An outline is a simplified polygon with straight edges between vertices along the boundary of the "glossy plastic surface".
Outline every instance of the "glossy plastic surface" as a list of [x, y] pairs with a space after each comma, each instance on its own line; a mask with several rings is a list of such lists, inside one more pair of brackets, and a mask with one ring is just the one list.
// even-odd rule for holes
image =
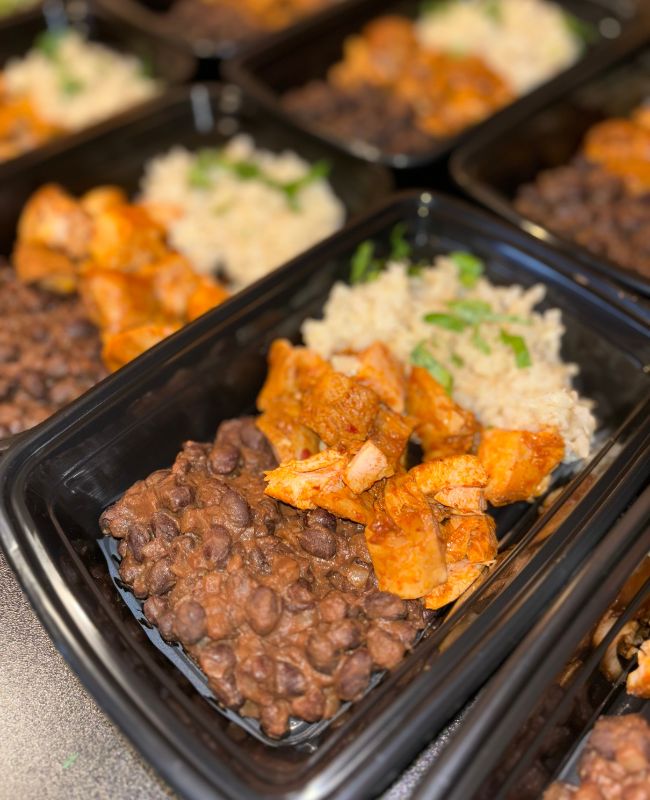
[[131, 194], [137, 193], [145, 164], [152, 158], [178, 145], [193, 149], [220, 145], [238, 132], [248, 133], [259, 146], [275, 151], [291, 149], [312, 163], [325, 158], [332, 167], [329, 178], [336, 193], [345, 206], [348, 219], [366, 211], [388, 193], [391, 187], [390, 177], [383, 168], [365, 164], [333, 149], [315, 142], [279, 122], [240, 103], [240, 93], [232, 86], [229, 90], [213, 84], [174, 89], [149, 109], [118, 129], [112, 128], [71, 150], [66, 150], [25, 172], [17, 172], [0, 182], [0, 256], [10, 256], [13, 247], [17, 220], [26, 201], [37, 188], [49, 182], [59, 183], [73, 193], [82, 193], [98, 185], [108, 183], [119, 186]]
[[453, 156], [451, 167], [454, 180], [474, 198], [523, 229], [572, 255], [607, 277], [618, 282], [643, 295], [650, 296], [650, 279], [619, 266], [582, 248], [579, 244], [561, 238], [544, 227], [522, 216], [515, 208], [513, 203], [519, 186], [534, 180], [539, 171], [567, 164], [579, 149], [584, 136], [592, 125], [610, 116], [624, 116], [647, 100], [650, 90], [650, 6], [645, 31], [645, 45], [635, 49], [614, 65], [609, 66], [577, 88], [538, 111], [530, 113], [506, 128], [498, 119], [485, 127], [475, 138]]
[[[42, 8], [24, 16], [4, 32], [0, 42], [0, 68], [10, 59], [24, 55], [32, 46], [36, 38], [43, 30], [68, 26], [74, 27], [96, 40], [114, 49], [138, 56], [151, 70], [153, 76], [161, 80], [168, 86], [181, 84], [190, 79], [195, 71], [194, 59], [173, 45], [148, 32], [138, 30], [123, 21], [110, 18], [97, 9], [91, 9], [83, 4], [65, 6], [56, 0], [46, 0]], [[0, 163], [0, 186], [4, 187], [5, 179], [17, 173], [28, 170], [67, 150], [94, 140], [97, 136], [117, 130], [121, 125], [135, 118], [162, 101], [158, 98], [140, 104], [77, 132], [63, 135], [17, 157]]]
[[[382, 14], [395, 13], [415, 17], [421, 4], [416, 0], [357, 0], [346, 5], [338, 15], [311, 25], [306, 25], [300, 30], [279, 35], [267, 43], [251, 49], [224, 65], [224, 74], [239, 85], [261, 106], [322, 140], [329, 141], [365, 160], [383, 163], [397, 170], [410, 170], [431, 165], [445, 157], [455, 147], [474, 136], [486, 123], [482, 123], [456, 136], [432, 145], [430, 152], [416, 155], [389, 155], [362, 141], [345, 141], [329, 135], [326, 131], [298, 120], [284, 111], [280, 99], [283, 94], [312, 80], [324, 78], [329, 68], [342, 57], [343, 43], [348, 36], [357, 32], [370, 20]], [[637, 10], [634, 2], [610, 0], [566, 0], [562, 3], [566, 9], [604, 34], [598, 41], [587, 47], [581, 59], [572, 67], [553, 78], [534, 91], [516, 101], [494, 116], [508, 125], [523, 109], [540, 107], [563, 91], [582, 75], [591, 74], [598, 65], [630, 46], [630, 41], [638, 38]]]
[[646, 489], [597, 549], [590, 560], [576, 574], [484, 690], [450, 743], [421, 785], [415, 800], [502, 800], [515, 797], [519, 800], [537, 800], [553, 780], [577, 782], [576, 767], [579, 756], [598, 716], [641, 712], [650, 722], [650, 702], [626, 694], [624, 680], [637, 663], [635, 658], [624, 664], [622, 676], [613, 684], [601, 671], [602, 658], [624, 625], [633, 618], [640, 605], [650, 600], [650, 580], [638, 581], [621, 614], [597, 647], [590, 644], [592, 633], [647, 552], [650, 541], [650, 488]]
[[[99, 701], [158, 769], [186, 797], [199, 798], [211, 792], [227, 798], [359, 798], [379, 792], [479, 688], [560, 589], [568, 573], [589, 554], [639, 488], [650, 435], [650, 378], [642, 369], [650, 360], [650, 339], [642, 324], [572, 280], [573, 265], [536, 241], [463, 204], [429, 193], [402, 195], [179, 332], [109, 379], [26, 437], [8, 453], [0, 466], [0, 540], [49, 633]], [[360, 242], [370, 238], [387, 250], [389, 233], [397, 221], [404, 222], [417, 259], [454, 249], [470, 249], [485, 259], [490, 276], [497, 282], [546, 283], [548, 304], [562, 309], [567, 330], [563, 355], [581, 365], [580, 390], [595, 400], [600, 426], [594, 457], [573, 475], [563, 475], [564, 487], [540, 517], [538, 505], [517, 504], [498, 515], [499, 533], [509, 549], [496, 570], [468, 601], [425, 637], [401, 666], [333, 723], [312, 729], [298, 744], [288, 740], [272, 746], [249, 733], [232, 715], [220, 714], [152, 643], [111, 581], [99, 543], [99, 513], [136, 480], [171, 462], [184, 439], [210, 440], [221, 420], [251, 411], [265, 374], [267, 345], [279, 335], [297, 339], [303, 319], [319, 313], [334, 281], [348, 276], [350, 257]], [[554, 535], [533, 541], [542, 528]]]

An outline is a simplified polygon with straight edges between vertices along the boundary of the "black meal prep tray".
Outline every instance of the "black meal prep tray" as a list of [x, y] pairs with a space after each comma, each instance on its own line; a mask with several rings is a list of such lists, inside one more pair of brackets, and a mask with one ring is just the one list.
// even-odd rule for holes
[[605, 118], [613, 116], [625, 116], [650, 96], [650, 5], [647, 20], [643, 25], [645, 43], [625, 55], [614, 64], [609, 64], [597, 74], [541, 109], [533, 110], [506, 127], [504, 120], [494, 119], [451, 158], [451, 172], [456, 183], [473, 198], [529, 233], [548, 242], [610, 279], [641, 295], [650, 311], [650, 279], [626, 269], [549, 230], [542, 225], [525, 217], [515, 209], [514, 200], [519, 187], [534, 180], [540, 171], [569, 163], [578, 150], [588, 129]]
[[[329, 178], [336, 193], [345, 206], [348, 219], [366, 211], [391, 190], [392, 184], [388, 171], [378, 166], [364, 164], [331, 148], [315, 142], [241, 101], [241, 93], [234, 87], [224, 87], [217, 84], [196, 84], [190, 87], [178, 87], [170, 91], [150, 108], [119, 127], [112, 126], [102, 133], [27, 170], [18, 172], [0, 181], [0, 257], [9, 257], [14, 244], [18, 219], [27, 200], [41, 186], [49, 182], [59, 183], [72, 193], [79, 194], [101, 184], [118, 185], [131, 195], [137, 193], [145, 164], [152, 158], [178, 145], [192, 149], [220, 145], [239, 132], [249, 133], [258, 145], [276, 151], [291, 149], [312, 163], [325, 158], [333, 166]], [[0, 454], [22, 435], [0, 439]]]
[[[26, 436], [0, 462], [0, 542], [49, 634], [93, 695], [171, 785], [187, 798], [361, 798], [378, 794], [475, 693], [561, 589], [568, 574], [589, 554], [640, 488], [650, 447], [650, 377], [643, 369], [650, 361], [650, 337], [641, 323], [570, 279], [572, 264], [537, 241], [475, 209], [441, 195], [407, 193], [395, 198], [150, 350]], [[180, 648], [164, 644], [147, 625], [137, 604], [114, 584], [115, 564], [108, 568], [98, 524], [99, 514], [137, 480], [172, 462], [183, 440], [211, 440], [221, 420], [253, 411], [256, 395], [265, 377], [267, 346], [279, 335], [298, 340], [300, 323], [309, 315], [319, 315], [334, 281], [348, 277], [351, 257], [359, 243], [372, 238], [387, 253], [389, 236], [396, 223], [403, 222], [416, 259], [464, 247], [485, 258], [489, 275], [497, 282], [546, 283], [549, 304], [562, 309], [567, 330], [563, 355], [581, 364], [580, 390], [595, 400], [600, 423], [595, 456], [575, 472], [561, 475], [544, 514], [539, 516], [540, 503], [515, 505], [497, 513], [499, 535], [507, 551], [490, 577], [452, 616], [441, 615], [403, 663], [332, 723], [296, 724], [288, 737], [280, 741], [267, 739], [250, 721], [219, 709]]]
[[[342, 57], [344, 41], [371, 20], [385, 13], [395, 13], [411, 17], [417, 16], [421, 0], [353, 0], [340, 9], [340, 13], [312, 24], [306, 24], [298, 31], [288, 31], [267, 42], [251, 48], [224, 65], [224, 75], [238, 85], [262, 107], [323, 141], [328, 141], [366, 161], [382, 163], [394, 169], [401, 186], [434, 185], [439, 188], [446, 175], [446, 158], [452, 150], [475, 135], [483, 128], [487, 120], [467, 129], [459, 134], [434, 144], [429, 152], [415, 155], [388, 154], [361, 140], [347, 141], [329, 134], [319, 127], [310, 125], [287, 113], [281, 105], [281, 96], [289, 90], [306, 84], [311, 80], [324, 78], [329, 68]], [[586, 45], [584, 53], [574, 65], [493, 115], [509, 126], [524, 109], [542, 107], [583, 76], [592, 74], [601, 65], [627, 49], [639, 39], [640, 11], [634, 0], [561, 0], [562, 6], [601, 33], [596, 41]]]
[[187, 51], [192, 53], [199, 62], [200, 76], [205, 79], [219, 77], [221, 62], [230, 59], [263, 41], [269, 41], [289, 31], [298, 32], [306, 25], [314, 24], [321, 25], [331, 17], [337, 17], [342, 7], [356, 0], [338, 0], [330, 7], [323, 8], [287, 27], [278, 31], [261, 32], [260, 36], [256, 37], [248, 42], [239, 42], [225, 37], [217, 38], [211, 36], [197, 37], [179, 27], [178, 23], [166, 18], [166, 14], [173, 6], [176, 0], [94, 0], [106, 13], [126, 21], [131, 25], [145, 31], [154, 31], [158, 36], [173, 42]]
[[[138, 56], [154, 76], [170, 87], [182, 84], [190, 80], [195, 70], [195, 63], [192, 56], [151, 33], [133, 28], [127, 23], [108, 16], [102, 10], [83, 3], [64, 3], [57, 0], [45, 0], [42, 7], [25, 14], [4, 31], [0, 26], [0, 70], [9, 59], [22, 56], [31, 48], [39, 34], [48, 29], [54, 30], [66, 27], [76, 28], [91, 38], [116, 50]], [[0, 161], [0, 188], [13, 175], [36, 167], [66, 150], [95, 141], [97, 137], [119, 130], [120, 126], [156, 107], [164, 98], [164, 94], [132, 107], [79, 131], [61, 135], [33, 149], [8, 160]]]
[[650, 598], [650, 580], [637, 582], [620, 617], [596, 649], [591, 642], [592, 633], [638, 565], [650, 550], [650, 490], [648, 486], [581, 568], [569, 580], [540, 619], [482, 691], [444, 751], [420, 784], [413, 800], [535, 800], [556, 780], [578, 784], [577, 763], [593, 726], [598, 717], [640, 712], [650, 722], [650, 701], [628, 695], [625, 688], [626, 675], [636, 667], [636, 658], [625, 664], [621, 677], [612, 684], [599, 669], [602, 658], [624, 625], [635, 616], [636, 609]]

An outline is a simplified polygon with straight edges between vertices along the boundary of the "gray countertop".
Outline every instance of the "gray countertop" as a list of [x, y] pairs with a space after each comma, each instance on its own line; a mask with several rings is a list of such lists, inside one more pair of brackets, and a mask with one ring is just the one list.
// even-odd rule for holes
[[[0, 552], [0, 763], [3, 767], [0, 800], [91, 800], [103, 798], [114, 800], [155, 800], [174, 797], [174, 793], [157, 775], [102, 711], [86, 691], [54, 646], [32, 610], [4, 557]], [[436, 756], [445, 734], [424, 752], [386, 793], [381, 800], [407, 800], [423, 773]]]

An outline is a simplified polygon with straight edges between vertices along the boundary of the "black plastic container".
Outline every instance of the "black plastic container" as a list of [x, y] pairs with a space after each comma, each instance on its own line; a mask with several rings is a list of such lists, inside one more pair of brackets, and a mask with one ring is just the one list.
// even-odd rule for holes
[[[98, 4], [105, 12], [123, 20], [144, 31], [154, 31], [158, 35], [193, 53], [196, 58], [213, 65], [218, 71], [218, 62], [231, 58], [260, 41], [272, 40], [278, 33], [271, 31], [261, 33], [247, 42], [237, 41], [224, 35], [218, 38], [213, 36], [197, 37], [179, 27], [179, 23], [166, 16], [177, 0], [97, 0]], [[317, 24], [338, 13], [341, 7], [355, 0], [338, 0], [330, 7], [326, 7], [281, 30], [280, 33], [299, 30], [306, 24]]]
[[[127, 23], [110, 17], [100, 11], [82, 4], [65, 6], [56, 0], [46, 0], [41, 8], [22, 15], [2, 32], [0, 43], [0, 69], [9, 59], [23, 56], [32, 46], [38, 35], [48, 28], [53, 29], [69, 26], [81, 31], [93, 40], [142, 59], [154, 76], [168, 86], [182, 84], [191, 78], [195, 70], [195, 62], [192, 56], [153, 34], [135, 29]], [[6, 179], [17, 172], [29, 169], [70, 148], [93, 141], [97, 136], [117, 130], [120, 126], [162, 102], [158, 97], [132, 107], [79, 131], [61, 135], [25, 153], [0, 163], [0, 186], [4, 186]]]
[[[224, 66], [224, 72], [261, 106], [322, 140], [329, 141], [365, 160], [380, 162], [401, 172], [406, 171], [405, 179], [422, 186], [422, 174], [417, 169], [431, 166], [440, 161], [462, 142], [473, 136], [485, 123], [469, 128], [460, 134], [432, 145], [430, 152], [415, 155], [387, 154], [362, 141], [344, 141], [315, 126], [310, 126], [284, 111], [281, 100], [283, 94], [312, 80], [324, 78], [328, 69], [342, 57], [344, 40], [371, 20], [385, 13], [394, 13], [415, 17], [421, 4], [416, 0], [357, 0], [343, 8], [339, 14], [316, 24], [306, 25], [299, 31], [280, 34], [273, 40], [247, 51]], [[584, 54], [574, 65], [494, 115], [506, 125], [511, 123], [522, 109], [542, 107], [582, 76], [592, 74], [595, 68], [608, 61], [617, 53], [624, 52], [640, 35], [640, 14], [634, 2], [599, 0], [566, 0], [562, 4], [570, 12], [604, 34], [595, 43], [587, 46]]]
[[[366, 211], [389, 192], [391, 183], [388, 173], [381, 167], [364, 164], [331, 148], [315, 143], [294, 130], [240, 102], [240, 92], [233, 87], [225, 88], [212, 84], [173, 89], [154, 105], [125, 124], [110, 129], [27, 170], [3, 178], [0, 184], [0, 256], [10, 256], [16, 235], [16, 224], [26, 201], [35, 190], [49, 182], [59, 183], [73, 193], [82, 193], [101, 184], [118, 185], [131, 195], [137, 192], [145, 164], [152, 158], [179, 144], [191, 149], [220, 145], [239, 132], [249, 133], [259, 146], [276, 151], [292, 149], [311, 163], [324, 158], [333, 166], [329, 178], [337, 195], [344, 204], [348, 219]], [[12, 440], [0, 441], [0, 453]]]
[[414, 800], [502, 800], [509, 798], [536, 800], [553, 780], [577, 782], [576, 767], [579, 756], [598, 716], [641, 713], [650, 721], [650, 702], [625, 693], [626, 676], [636, 665], [636, 658], [624, 666], [622, 676], [614, 683], [603, 674], [600, 664], [608, 647], [642, 604], [650, 599], [650, 580], [638, 581], [615, 624], [596, 648], [591, 640], [592, 633], [636, 568], [647, 554], [650, 544], [650, 488], [646, 489], [582, 568], [574, 576], [483, 691], [439, 759], [422, 782]]
[[645, 44], [629, 53], [614, 65], [610, 65], [598, 74], [544, 108], [530, 113], [506, 127], [503, 120], [494, 120], [453, 156], [451, 166], [454, 179], [470, 195], [519, 227], [563, 250], [602, 274], [647, 297], [650, 293], [650, 279], [619, 266], [569, 240], [564, 239], [522, 215], [515, 209], [514, 200], [519, 187], [534, 180], [537, 174], [543, 170], [567, 164], [578, 151], [585, 134], [591, 126], [610, 116], [625, 116], [650, 96], [650, 22], [646, 29]]
[[[92, 693], [169, 782], [186, 797], [271, 798], [360, 798], [380, 792], [479, 688], [563, 586], [567, 576], [588, 555], [639, 489], [650, 447], [650, 377], [642, 369], [650, 360], [650, 338], [641, 323], [571, 280], [572, 264], [535, 240], [464, 204], [427, 193], [402, 195], [166, 340], [23, 438], [0, 463], [0, 541], [38, 613], [56, 643]], [[390, 232], [397, 221], [404, 222], [417, 259], [459, 248], [470, 249], [486, 260], [489, 275], [497, 282], [547, 283], [549, 304], [563, 309], [567, 330], [563, 354], [582, 365], [579, 389], [596, 401], [600, 427], [595, 456], [573, 476], [540, 516], [539, 505], [517, 504], [499, 514], [499, 533], [509, 549], [492, 575], [460, 608], [426, 636], [402, 665], [335, 721], [305, 730], [299, 741], [267, 743], [201, 695], [165, 654], [150, 643], [148, 632], [121, 599], [108, 574], [97, 521], [101, 511], [136, 480], [171, 462], [184, 439], [210, 440], [220, 420], [251, 411], [266, 370], [265, 354], [271, 341], [281, 335], [296, 339], [304, 317], [319, 313], [335, 279], [348, 277], [350, 257], [360, 242], [372, 237], [386, 251]]]

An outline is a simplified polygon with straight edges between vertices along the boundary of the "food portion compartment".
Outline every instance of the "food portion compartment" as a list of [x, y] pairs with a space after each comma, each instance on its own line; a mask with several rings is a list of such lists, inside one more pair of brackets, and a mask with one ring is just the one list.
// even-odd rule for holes
[[[188, 795], [190, 782], [199, 779], [229, 796], [287, 796], [298, 789], [322, 798], [334, 791], [351, 798], [383, 786], [474, 693], [558, 590], [564, 578], [549, 568], [557, 557], [570, 569], [595, 546], [639, 485], [638, 457], [646, 445], [648, 379], [640, 367], [647, 354], [647, 336], [641, 328], [570, 280], [571, 265], [514, 231], [465, 207], [444, 198], [406, 196], [338, 235], [205, 317], [115, 375], [13, 450], [1, 470], [18, 478], [6, 496], [2, 536], [49, 628], [93, 691], [166, 777]], [[410, 259], [413, 271], [449, 252], [465, 255], [453, 269], [478, 291], [491, 291], [480, 275], [482, 265], [494, 285], [545, 283], [544, 308], [559, 307], [566, 327], [561, 357], [580, 366], [576, 389], [595, 402], [597, 430], [592, 457], [555, 476], [551, 486], [534, 484], [537, 502], [511, 504], [496, 515], [503, 552], [458, 604], [422, 602], [420, 589], [377, 591], [376, 574], [398, 582], [408, 574], [399, 558], [394, 565], [369, 557], [362, 524], [311, 509], [299, 510], [261, 496], [263, 470], [273, 466], [271, 446], [249, 422], [223, 423], [255, 412], [256, 398], [265, 380], [269, 347], [278, 337], [297, 342], [306, 317], [319, 317], [334, 282], [380, 267], [387, 258]], [[481, 483], [456, 477], [435, 502], [449, 508], [468, 502], [493, 536], [493, 524], [483, 517]], [[64, 631], [44, 608], [45, 595], [59, 598], [75, 630]], [[430, 464], [476, 464], [476, 455], [464, 454]], [[21, 533], [30, 529], [39, 542], [38, 559]], [[337, 664], [309, 671], [328, 652]], [[205, 584], [205, 560], [214, 561], [213, 583]], [[332, 635], [354, 637], [335, 646]], [[34, 569], [40, 578], [36, 584], [26, 578]], [[218, 622], [235, 628], [219, 634]], [[358, 491], [354, 503], [369, 501]], [[456, 563], [445, 555], [445, 570]]]
[[0, 97], [0, 162], [0, 172], [4, 175], [49, 156], [128, 116], [134, 109], [152, 102], [169, 86], [189, 80], [194, 70], [193, 59], [187, 54], [151, 34], [136, 30], [127, 24], [86, 8], [68, 11], [60, 3], [48, 2], [43, 7], [13, 24], [5, 36], [0, 49], [0, 62], [2, 66], [2, 91]]
[[266, 0], [245, 0], [238, 2], [231, 0], [100, 0], [100, 4], [109, 13], [145, 30], [152, 30], [192, 51], [200, 59], [229, 59], [244, 48], [306, 21], [336, 11], [338, 6], [344, 5], [345, 0], [284, 0], [280, 2], [270, 2]]
[[259, 47], [226, 64], [227, 74], [260, 103], [307, 130], [369, 160], [378, 160], [398, 168], [422, 165], [449, 151], [472, 127], [543, 86], [558, 86], [577, 70], [589, 66], [613, 46], [611, 40], [627, 35], [636, 12], [629, 7], [614, 8], [588, 2], [553, 3], [546, 0], [481, 0], [427, 3], [361, 0], [337, 16]]
[[306, 141], [300, 135], [241, 106], [237, 93], [200, 85], [177, 93], [142, 117], [31, 170], [5, 179], [0, 200], [0, 246], [10, 265], [3, 267], [3, 301], [7, 323], [2, 330], [0, 433], [6, 437], [37, 423], [90, 387], [94, 382], [235, 292], [329, 234], [376, 201], [389, 187], [384, 171], [364, 166], [329, 149]]
[[650, 492], [647, 488], [620, 520], [583, 568], [573, 576], [559, 599], [551, 605], [484, 690], [440, 760], [434, 765], [417, 795], [418, 800], [438, 798], [509, 798], [559, 800], [594, 798], [601, 800], [644, 796], [650, 788], [650, 684], [648, 671], [650, 646], [650, 563], [648, 555], [648, 507]]
[[543, 110], [529, 114], [507, 130], [500, 127], [486, 128], [481, 136], [455, 155], [452, 168], [455, 179], [470, 194], [538, 237], [548, 238], [568, 252], [574, 253], [601, 272], [647, 295], [650, 288], [650, 256], [647, 233], [650, 227], [650, 202], [648, 146], [650, 139], [647, 104], [650, 90], [650, 51], [645, 44]]

